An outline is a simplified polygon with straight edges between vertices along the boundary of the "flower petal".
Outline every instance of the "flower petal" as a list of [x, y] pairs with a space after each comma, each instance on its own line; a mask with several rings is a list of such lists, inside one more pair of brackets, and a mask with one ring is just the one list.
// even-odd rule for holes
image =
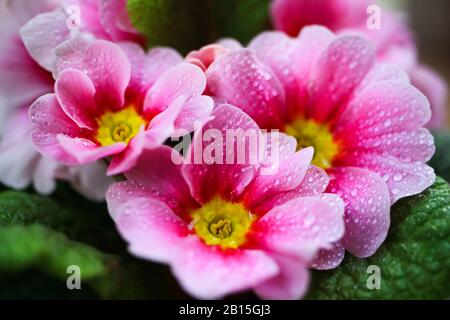
[[282, 133], [278, 131], [271, 131], [263, 134], [265, 145], [265, 156], [263, 165], [266, 167], [278, 166], [284, 161], [288, 159], [296, 152], [297, 146], [297, 142], [295, 138], [286, 134]]
[[56, 8], [60, 4], [58, 0], [45, 0], [39, 1], [19, 0], [15, 0], [13, 1], [2, 1], [2, 9], [7, 13], [11, 14], [15, 17], [17, 24], [24, 24], [32, 18], [41, 13], [50, 11]]
[[152, 150], [146, 150], [138, 160], [136, 164], [132, 169], [125, 173], [128, 181], [118, 184], [109, 191], [109, 201], [118, 204], [126, 202], [128, 198], [139, 197], [139, 195], [143, 195], [157, 199], [165, 203], [178, 214], [183, 213], [187, 213], [189, 209], [197, 206], [190, 196], [189, 188], [181, 174], [181, 164], [183, 159], [176, 150], [163, 146]]
[[100, 20], [100, 9], [101, 5], [100, 0], [90, 1], [92, 0], [64, 0], [67, 9], [71, 7], [79, 9], [81, 17], [80, 21], [80, 30], [83, 32], [89, 33], [99, 39], [112, 40], [110, 36], [106, 31]]
[[3, 113], [15, 108], [19, 108], [25, 106], [29, 106], [34, 100], [40, 96], [53, 91], [53, 80], [50, 74], [44, 70], [30, 57], [18, 36], [10, 36], [1, 34], [3, 32], [0, 28], [0, 40], [3, 45], [0, 54], [0, 101], [1, 105], [0, 118], [0, 127], [4, 119]]
[[[144, 198], [136, 198], [133, 200], [129, 201], [124, 204], [117, 210], [113, 209], [113, 204], [108, 201], [108, 205], [115, 214], [114, 218], [119, 232], [128, 243], [130, 252], [139, 257], [157, 262], [167, 262], [172, 261], [177, 254], [181, 240], [189, 233], [186, 223], [177, 216], [163, 203], [157, 200]], [[167, 248], [173, 248], [168, 251]]]
[[260, 130], [254, 121], [247, 115], [239, 109], [229, 105], [222, 105], [214, 110], [212, 114], [213, 119], [209, 121], [198, 131], [194, 135], [193, 141], [187, 156], [187, 162], [182, 168], [183, 175], [190, 186], [191, 192], [195, 199], [201, 203], [207, 203], [213, 196], [220, 195], [227, 199], [232, 199], [240, 195], [252, 180], [257, 170], [259, 163], [259, 150], [262, 137]]
[[235, 51], [243, 48], [242, 44], [237, 40], [232, 38], [223, 38], [219, 40], [216, 43], [222, 46], [231, 51]]
[[[28, 108], [24, 107], [17, 110], [8, 118], [5, 129], [5, 134], [0, 141], [0, 182], [5, 185], [15, 189], [24, 189], [28, 187], [33, 180], [33, 176], [36, 168], [36, 162], [41, 156], [34, 146], [31, 137], [29, 136], [31, 129], [31, 124], [28, 118]], [[54, 163], [52, 160], [47, 163]], [[49, 179], [53, 179], [53, 175]], [[47, 180], [46, 178], [42, 180]]]
[[144, 149], [145, 145], [145, 132], [143, 126], [136, 136], [131, 140], [123, 151], [114, 155], [111, 162], [108, 167], [107, 171], [107, 175], [111, 176], [120, 174], [129, 170], [135, 165], [139, 157], [142, 153]]
[[160, 113], [153, 118], [148, 127], [145, 133], [145, 148], [150, 149], [158, 147], [164, 143], [168, 138], [175, 135], [175, 121], [179, 116], [185, 105], [185, 96], [180, 96], [174, 100], [171, 105], [170, 105]]
[[251, 116], [258, 124], [262, 129], [268, 129], [281, 128], [286, 111], [285, 108], [285, 95], [280, 82], [269, 68], [260, 61], [252, 50], [247, 49], [243, 49], [225, 55], [216, 60], [207, 70], [208, 88], [214, 98], [221, 102], [230, 104], [238, 107]]
[[410, 80], [408, 75], [403, 68], [397, 65], [388, 63], [377, 63], [369, 72], [364, 79], [356, 89], [353, 96], [357, 96], [367, 88], [380, 82], [385, 81], [394, 81], [409, 84]]
[[259, 59], [268, 66], [269, 66], [282, 84], [286, 94], [286, 102], [289, 106], [294, 105], [297, 107], [302, 106], [299, 95], [304, 94], [299, 87], [298, 72], [299, 71], [297, 57], [300, 50], [300, 43], [295, 39], [289, 37], [283, 33], [279, 32], [264, 32], [251, 41], [249, 48], [255, 51]]
[[377, 173], [386, 183], [389, 189], [392, 203], [404, 197], [418, 194], [431, 186], [434, 182], [436, 177], [433, 169], [420, 161], [403, 161], [391, 156], [385, 156], [356, 151], [347, 155], [339, 161], [339, 166], [350, 166], [364, 168]]
[[[54, 66], [52, 74], [54, 79], [59, 78], [59, 74], [66, 69], [77, 69], [83, 71], [85, 71], [84, 60], [84, 56], [87, 49], [95, 40], [91, 34], [79, 33], [70, 39], [62, 43], [55, 48], [55, 55]], [[87, 72], [83, 73], [87, 74]]]
[[227, 53], [231, 50], [219, 44], [211, 44], [204, 47], [197, 51], [193, 51], [189, 53], [186, 57], [186, 61], [199, 67], [204, 71], [206, 71], [212, 63], [222, 55]]
[[279, 255], [275, 255], [275, 259], [281, 271], [274, 277], [255, 287], [255, 291], [260, 298], [274, 300], [272, 299], [297, 300], [303, 296], [307, 290], [309, 283], [309, 274], [303, 261], [296, 260], [289, 257]]
[[265, 213], [269, 211], [273, 208], [281, 205], [293, 199], [304, 196], [315, 196], [320, 194], [324, 192], [329, 182], [329, 179], [325, 171], [320, 168], [311, 165], [306, 173], [304, 178], [302, 182], [294, 189], [290, 191], [286, 192], [282, 192], [273, 196], [257, 206], [252, 209], [256, 213]]
[[74, 165], [78, 164], [77, 160], [63, 148], [57, 139], [57, 134], [63, 134], [71, 136], [78, 136], [80, 130], [76, 124], [63, 112], [54, 94], [48, 94], [41, 97], [34, 102], [30, 109], [30, 117], [34, 128], [32, 133], [33, 141], [38, 150], [44, 154], [56, 160], [61, 163], [68, 165]]
[[67, 26], [68, 16], [63, 8], [50, 12], [41, 14], [35, 17], [20, 29], [20, 34], [23, 42], [29, 53], [40, 66], [48, 71], [52, 71], [55, 57], [55, 48], [60, 44], [71, 37], [71, 30]]
[[117, 0], [113, 1], [107, 0], [100, 0], [99, 7], [99, 18], [102, 25], [107, 34], [115, 41], [126, 41], [126, 40], [139, 42], [143, 43], [144, 41], [143, 37], [139, 35], [139, 34], [133, 27], [127, 12], [127, 0]]
[[338, 107], [351, 95], [353, 91], [366, 76], [372, 67], [375, 59], [375, 50], [370, 42], [359, 36], [342, 36], [335, 39], [323, 53], [313, 68], [311, 76], [310, 92], [311, 96], [310, 108], [308, 110], [309, 115], [318, 121], [327, 121], [332, 116], [338, 112]]
[[187, 101], [194, 97], [199, 96], [203, 93], [206, 87], [206, 79], [204, 74], [200, 68], [191, 64], [185, 63], [181, 63], [167, 70], [155, 83], [148, 92], [144, 102], [144, 112], [151, 114], [157, 114], [164, 110], [176, 100], [179, 96], [184, 96]]
[[393, 81], [383, 81], [368, 87], [354, 100], [350, 102], [348, 107], [339, 118], [335, 128], [335, 138], [344, 142], [348, 139], [354, 139], [362, 137], [372, 137], [395, 132], [399, 132], [419, 129], [428, 122], [431, 116], [430, 106], [425, 96], [412, 86], [403, 82]]
[[260, 170], [256, 177], [245, 191], [244, 200], [248, 207], [251, 208], [270, 197], [283, 192], [290, 191], [296, 188], [303, 180], [312, 160], [314, 152], [313, 148], [305, 148], [298, 152], [293, 154], [287, 159], [279, 164], [280, 166], [277, 172], [266, 175], [262, 174]]
[[271, 9], [272, 20], [276, 29], [281, 30], [292, 36], [296, 36], [300, 30], [304, 30], [308, 25], [324, 25], [335, 31], [350, 26], [357, 27], [361, 25], [365, 26], [367, 18], [366, 10], [374, 0], [360, 0], [356, 1], [342, 0], [316, 0], [312, 1], [308, 0], [273, 0]]
[[56, 180], [57, 174], [58, 169], [60, 169], [61, 165], [55, 161], [45, 158], [40, 153], [37, 157], [37, 163], [33, 175], [33, 186], [38, 193], [42, 195], [49, 195], [54, 192], [57, 186]]
[[258, 243], [258, 245], [276, 252], [299, 258], [306, 262], [314, 258], [319, 249], [328, 248], [333, 243], [341, 239], [344, 234], [344, 205], [342, 200], [338, 196], [331, 194], [324, 194], [319, 197], [303, 197], [292, 200], [280, 206], [274, 208], [255, 223], [252, 228], [251, 241]]
[[126, 54], [131, 64], [131, 79], [130, 84], [127, 90], [131, 90], [135, 94], [145, 95], [148, 89], [168, 70], [172, 67], [182, 62], [183, 60], [179, 53], [172, 49], [168, 48], [153, 48], [147, 54], [137, 43], [127, 42], [123, 42], [118, 44]]
[[214, 106], [214, 103], [211, 97], [207, 96], [200, 96], [192, 98], [185, 103], [183, 108], [180, 113], [176, 119], [175, 124], [175, 129], [183, 129], [186, 133], [186, 131], [190, 132], [194, 131], [195, 123], [203, 123], [208, 118], [212, 111]]
[[79, 137], [73, 138], [67, 135], [63, 134], [57, 134], [57, 140], [61, 146], [63, 150], [77, 161], [77, 164], [85, 164], [93, 162], [97, 160], [111, 156], [119, 153], [125, 150], [127, 146], [125, 143], [117, 143], [113, 145], [109, 146], [100, 146], [88, 139]]
[[72, 176], [65, 180], [69, 180], [71, 187], [91, 201], [104, 202], [107, 190], [114, 183], [114, 179], [106, 176], [106, 162], [98, 161], [90, 164], [71, 168]]
[[441, 128], [445, 126], [448, 112], [447, 111], [447, 86], [445, 80], [440, 77], [436, 72], [425, 66], [420, 66], [410, 71], [411, 80], [413, 85], [426, 95], [430, 102], [432, 113], [431, 119], [427, 126], [429, 128]]
[[[65, 68], [74, 68], [86, 73], [95, 86], [97, 103], [107, 106], [110, 109], [119, 109], [123, 107], [125, 99], [125, 91], [130, 82], [131, 72], [130, 64], [124, 52], [116, 45], [110, 42], [102, 40], [97, 40], [87, 46], [80, 51], [80, 47], [65, 45], [63, 51], [61, 48], [63, 54], [59, 53], [57, 60], [58, 70], [61, 71]], [[71, 59], [67, 60], [68, 56]], [[61, 61], [64, 57], [66, 59]]]
[[343, 246], [351, 253], [356, 256], [361, 258], [365, 258], [373, 255], [386, 238], [390, 223], [390, 204], [391, 206], [389, 191], [385, 183], [380, 176], [367, 170], [347, 167], [345, 168], [334, 168], [329, 170], [330, 178], [330, 182], [327, 191], [332, 192], [340, 196], [345, 201], [345, 222], [346, 232], [342, 242]]
[[95, 100], [95, 93], [96, 91], [94, 85], [87, 75], [80, 71], [75, 69], [65, 69], [60, 75], [55, 84], [55, 92], [62, 109], [79, 127], [94, 130], [97, 126], [96, 117], [102, 114], [102, 110], [96, 110], [97, 106]]
[[254, 250], [235, 250], [229, 253], [223, 252], [220, 248], [208, 246], [203, 243], [196, 237], [189, 237], [185, 239], [178, 256], [171, 264], [173, 272], [185, 290], [196, 298], [205, 299], [214, 299], [221, 298], [228, 294], [236, 293], [241, 291], [250, 289], [256, 286], [277, 274], [279, 270], [278, 266], [272, 258], [262, 251]]
[[350, 137], [354, 139], [348, 139], [345, 141], [346, 147], [346, 152], [357, 151], [379, 155], [390, 155], [405, 161], [418, 161], [425, 162], [429, 161], [434, 154], [435, 151], [434, 138], [427, 129], [422, 128], [414, 131], [406, 131], [389, 133], [367, 138], [365, 137]]
[[343, 260], [345, 256], [345, 250], [341, 242], [336, 242], [338, 243], [333, 244], [332, 248], [328, 249], [321, 249], [317, 255], [314, 259], [310, 264], [310, 267], [317, 270], [330, 270], [335, 268], [339, 266]]

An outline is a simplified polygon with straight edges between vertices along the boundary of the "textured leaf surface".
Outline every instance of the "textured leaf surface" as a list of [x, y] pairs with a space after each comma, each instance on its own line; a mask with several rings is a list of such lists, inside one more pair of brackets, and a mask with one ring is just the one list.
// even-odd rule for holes
[[135, 274], [117, 257], [103, 253], [92, 247], [79, 242], [72, 241], [63, 235], [41, 225], [35, 225], [23, 226], [18, 225], [0, 227], [0, 267], [0, 271], [6, 274], [24, 271], [32, 268], [41, 272], [59, 279], [64, 285], [69, 275], [66, 270], [70, 266], [80, 267], [82, 288], [87, 285], [101, 297], [106, 298], [123, 298], [142, 297], [151, 292], [141, 285], [140, 279], [136, 279]]
[[[396, 204], [391, 213], [392, 219], [392, 225], [388, 238], [379, 251], [373, 256], [367, 259], [358, 259], [347, 254], [345, 261], [339, 268], [330, 271], [314, 273], [312, 286], [308, 298], [313, 299], [446, 299], [450, 297], [450, 189], [448, 183], [439, 177], [435, 184], [421, 195], [405, 199]], [[368, 273], [368, 267], [373, 265], [379, 266], [381, 273], [381, 288], [372, 290], [367, 289], [367, 281], [374, 272]]]
[[[129, 256], [103, 204], [93, 204], [83, 199], [69, 190], [60, 188], [53, 198], [47, 198], [22, 192], [4, 191], [0, 195], [0, 298], [8, 299], [19, 298], [125, 298], [147, 298], [168, 297], [168, 290], [162, 287], [159, 281], [166, 281], [166, 287], [171, 284], [164, 275], [166, 271], [150, 263], [139, 261]], [[82, 290], [68, 290], [66, 286], [67, 269], [71, 264], [80, 267]]]
[[49, 198], [24, 192], [8, 191], [0, 192], [0, 226], [17, 225], [39, 224], [64, 233], [73, 239], [89, 243], [96, 246], [100, 246], [104, 250], [111, 250], [118, 249], [121, 253], [123, 249], [122, 241], [115, 230], [114, 224], [109, 217], [105, 204], [92, 203], [74, 192], [67, 185], [61, 185], [53, 196]]

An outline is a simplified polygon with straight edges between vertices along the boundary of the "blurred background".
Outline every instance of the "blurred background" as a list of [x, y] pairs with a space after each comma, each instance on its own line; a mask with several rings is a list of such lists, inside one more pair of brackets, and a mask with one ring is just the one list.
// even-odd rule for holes
[[[440, 73], [446, 80], [450, 91], [450, 63], [449, 59], [450, 55], [450, 0], [444, 0], [381, 0], [380, 4], [396, 9], [402, 9], [409, 12], [410, 24], [413, 29], [416, 33], [416, 38], [419, 48], [420, 54], [420, 58], [423, 63], [427, 64]], [[450, 128], [450, 111], [447, 121], [447, 128]], [[450, 94], [448, 100], [447, 107], [450, 108]]]

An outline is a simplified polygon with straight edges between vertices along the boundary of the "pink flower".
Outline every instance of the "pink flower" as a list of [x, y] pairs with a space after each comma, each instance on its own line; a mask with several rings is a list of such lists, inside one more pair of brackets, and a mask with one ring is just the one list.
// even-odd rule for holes
[[426, 95], [430, 102], [432, 109], [432, 114], [431, 119], [426, 126], [433, 129], [445, 127], [448, 112], [447, 105], [447, 83], [441, 76], [426, 66], [421, 65], [411, 70], [409, 74], [413, 85]]
[[212, 63], [220, 56], [228, 52], [226, 48], [220, 45], [216, 44], [211, 44], [213, 45], [208, 45], [202, 48], [198, 51], [194, 51], [188, 54], [186, 58], [186, 61], [192, 64], [196, 65], [205, 71], [210, 65]]
[[21, 29], [21, 36], [28, 51], [35, 61], [48, 71], [52, 71], [55, 55], [54, 50], [63, 42], [71, 39], [80, 33], [89, 36], [114, 42], [127, 41], [144, 44], [144, 39], [131, 25], [126, 8], [126, 0], [61, 0], [61, 5], [53, 11], [43, 13], [33, 18], [25, 25]]
[[337, 33], [343, 33], [348, 31], [361, 33], [373, 42], [377, 49], [377, 56], [383, 60], [396, 62], [408, 69], [414, 66], [417, 60], [417, 51], [412, 32], [404, 21], [403, 17], [396, 13], [383, 9], [381, 11], [380, 29], [376, 28], [371, 30], [367, 25], [372, 11], [367, 11], [370, 6], [377, 2], [373, 0], [362, 0], [358, 1], [344, 0], [320, 0], [316, 1], [304, 0], [272, 0], [271, 12], [273, 23], [276, 29], [284, 32], [293, 37], [297, 36], [304, 27], [311, 25], [322, 25]]
[[359, 1], [349, 0], [273, 0], [271, 10], [273, 23], [276, 29], [286, 32], [289, 36], [296, 36], [305, 26], [317, 24], [325, 26], [338, 33], [358, 32], [366, 37], [376, 45], [378, 60], [399, 64], [409, 73], [412, 83], [423, 91], [431, 101], [432, 117], [427, 126], [431, 128], [437, 128], [445, 126], [447, 110], [446, 106], [447, 88], [445, 81], [429, 68], [421, 66], [418, 60], [418, 55], [413, 33], [400, 15], [385, 9], [381, 9], [381, 28], [370, 30], [367, 26], [369, 15], [367, 8], [376, 1], [372, 0], [363, 0]]
[[277, 30], [282, 30], [292, 37], [297, 36], [300, 30], [304, 27], [317, 24], [323, 25], [336, 32], [341, 29], [365, 24], [367, 17], [366, 10], [368, 6], [374, 2], [373, 0], [360, 0], [356, 1], [342, 0], [273, 0], [271, 9], [273, 24]]
[[264, 129], [279, 129], [297, 139], [299, 149], [311, 146], [315, 149], [314, 164], [327, 170], [331, 180], [327, 190], [342, 196], [346, 205], [346, 234], [334, 253], [328, 256], [333, 262], [320, 257], [321, 263], [316, 267], [327, 268], [338, 265], [343, 257], [344, 248], [360, 258], [372, 255], [386, 238], [390, 221], [390, 206], [399, 199], [419, 193], [430, 186], [436, 178], [433, 170], [425, 164], [434, 153], [433, 137], [423, 127], [429, 120], [431, 114], [429, 104], [425, 96], [409, 83], [408, 76], [399, 68], [386, 63], [374, 64], [375, 54], [373, 46], [363, 38], [352, 35], [336, 36], [327, 29], [315, 26], [304, 28], [298, 38], [291, 38], [280, 32], [263, 33], [251, 42], [248, 49], [242, 49], [222, 55], [207, 69], [208, 91], [217, 102], [234, 104], [247, 113]]
[[30, 19], [39, 13], [51, 10], [56, 6], [55, 1], [40, 1], [20, 0], [12, 2], [1, 0], [0, 5], [1, 9], [0, 14], [0, 39], [2, 46], [0, 54], [0, 133], [9, 113], [12, 109], [21, 107], [31, 102], [38, 96], [51, 91], [52, 83], [51, 75], [40, 68], [28, 54], [21, 40], [19, 33], [20, 28]]
[[32, 105], [30, 113], [34, 125], [33, 139], [38, 149], [43, 153], [63, 164], [71, 166], [90, 163], [103, 158], [112, 157], [108, 170], [109, 176], [130, 170], [144, 149], [150, 149], [160, 145], [173, 134], [175, 129], [193, 130], [193, 123], [208, 116], [213, 106], [211, 98], [202, 95], [206, 85], [205, 75], [199, 68], [190, 64], [180, 63], [182, 59], [175, 51], [168, 49], [153, 49], [146, 55], [142, 49], [134, 44], [123, 44], [122, 49], [110, 42], [99, 40], [92, 43], [79, 42], [60, 50], [56, 63], [56, 70], [58, 77], [55, 84], [55, 93], [42, 96]]
[[30, 135], [31, 131], [31, 123], [28, 119], [28, 107], [35, 99], [44, 94], [51, 92], [54, 83], [51, 73], [39, 66], [29, 55], [19, 35], [20, 28], [36, 15], [55, 9], [61, 1], [49, 0], [38, 1], [24, 0], [16, 0], [12, 1], [0, 1], [1, 10], [0, 17], [0, 38], [2, 45], [0, 52], [0, 183], [15, 189], [26, 189], [31, 183], [39, 193], [46, 194], [52, 193], [56, 185], [55, 179], [70, 181], [73, 186], [86, 196], [95, 200], [103, 199], [111, 180], [104, 177], [105, 168], [103, 164], [98, 163], [78, 168], [67, 168], [41, 156], [34, 146]]
[[[55, 173], [59, 166], [56, 162], [45, 159], [36, 151], [32, 142], [28, 137], [30, 133], [30, 123], [28, 120], [28, 107], [20, 108], [13, 112], [5, 128], [5, 132], [9, 133], [1, 140], [0, 145], [1, 154], [0, 157], [0, 176], [3, 184], [19, 189], [26, 189], [33, 181], [36, 190], [43, 194], [51, 193], [55, 187], [55, 183], [54, 179]], [[29, 174], [28, 170], [34, 173], [33, 175]]]
[[107, 189], [113, 183], [113, 179], [105, 177], [106, 168], [105, 164], [99, 162], [76, 168], [71, 168], [63, 166], [52, 160], [44, 157], [38, 152], [33, 144], [31, 137], [32, 126], [28, 118], [28, 107], [23, 107], [15, 110], [11, 115], [5, 128], [6, 135], [0, 142], [0, 181], [7, 186], [16, 189], [26, 189], [31, 183], [35, 190], [41, 194], [47, 195], [52, 193], [56, 187], [56, 179], [70, 182], [71, 186], [86, 197], [95, 201], [99, 201], [104, 200]]
[[[322, 169], [309, 165], [313, 155], [312, 147], [295, 153], [295, 140], [285, 135], [280, 135], [279, 171], [271, 175], [262, 175], [261, 168], [276, 164], [264, 160], [251, 165], [248, 159], [238, 165], [236, 153], [231, 164], [224, 164], [227, 150], [236, 148], [241, 141], [235, 137], [231, 140], [225, 140], [228, 130], [241, 129], [255, 134], [256, 142], [275, 133], [263, 134], [253, 120], [240, 110], [229, 105], [223, 105], [213, 110], [212, 117], [195, 135], [187, 158], [191, 162], [179, 165], [173, 164], [183, 162], [177, 152], [167, 147], [145, 152], [133, 169], [125, 174], [128, 180], [113, 185], [107, 195], [108, 208], [122, 235], [129, 244], [129, 250], [136, 256], [170, 265], [174, 274], [186, 291], [198, 298], [216, 298], [252, 288], [261, 298], [276, 299], [296, 299], [303, 295], [308, 285], [307, 266], [319, 249], [328, 247], [342, 237], [344, 229], [342, 200], [335, 195], [322, 193], [328, 184], [328, 178]], [[223, 138], [215, 150], [216, 154], [221, 153], [223, 158], [211, 164], [192, 164], [198, 147], [205, 150], [209, 144], [204, 142], [207, 130], [217, 130], [216, 139]], [[245, 152], [250, 153], [252, 149], [246, 143]]]
[[231, 51], [237, 50], [242, 48], [240, 43], [233, 39], [224, 39], [216, 43], [208, 45], [203, 47], [199, 50], [190, 52], [186, 57], [186, 61], [199, 67], [204, 71], [217, 59], [222, 55]]

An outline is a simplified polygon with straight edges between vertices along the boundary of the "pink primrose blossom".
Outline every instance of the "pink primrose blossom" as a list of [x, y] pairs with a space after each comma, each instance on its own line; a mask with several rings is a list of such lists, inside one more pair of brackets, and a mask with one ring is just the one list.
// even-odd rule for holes
[[[144, 152], [134, 168], [126, 173], [127, 180], [113, 185], [107, 195], [108, 208], [121, 234], [129, 244], [129, 250], [136, 256], [153, 261], [170, 265], [172, 272], [186, 291], [196, 298], [211, 299], [251, 289], [260, 297], [268, 299], [298, 299], [306, 292], [309, 276], [307, 267], [319, 250], [332, 247], [344, 234], [343, 201], [336, 195], [324, 193], [329, 181], [328, 177], [322, 169], [310, 165], [313, 154], [312, 147], [296, 152], [296, 140], [283, 134], [279, 134], [279, 157], [271, 163], [262, 159], [252, 164], [247, 160], [241, 163], [237, 162], [235, 154], [232, 162], [196, 163], [192, 161], [197, 148], [206, 149], [209, 144], [201, 133], [210, 130], [218, 130], [222, 139], [215, 151], [226, 157], [226, 150], [237, 148], [240, 139], [225, 140], [228, 130], [242, 129], [268, 141], [268, 136], [275, 133], [262, 133], [256, 123], [242, 111], [230, 105], [222, 105], [214, 110], [211, 118], [194, 136], [192, 144], [184, 161], [176, 151], [167, 147], [162, 147]], [[261, 169], [265, 166], [275, 165], [276, 160], [280, 170], [270, 175], [263, 175]], [[264, 144], [265, 148], [274, 148], [270, 144]], [[250, 152], [248, 143], [245, 152]]]
[[253, 118], [262, 129], [278, 129], [296, 138], [299, 149], [312, 146], [316, 152], [312, 163], [326, 170], [331, 179], [327, 191], [341, 196], [345, 202], [346, 233], [342, 241], [338, 243], [332, 252], [324, 252], [314, 264], [318, 268], [327, 269], [338, 265], [344, 256], [344, 249], [359, 257], [368, 257], [375, 253], [386, 237], [389, 227], [391, 205], [401, 198], [417, 194], [429, 187], [435, 180], [434, 170], [425, 164], [433, 156], [435, 148], [432, 135], [423, 127], [430, 120], [431, 114], [428, 99], [416, 88], [410, 84], [408, 76], [401, 67], [388, 63], [376, 62], [374, 46], [362, 37], [355, 35], [336, 35], [323, 26], [304, 27], [299, 36], [294, 39], [281, 32], [266, 32], [258, 36], [245, 48], [232, 50], [219, 56], [206, 70], [208, 92], [217, 104], [228, 103], [240, 108]]
[[103, 158], [111, 158], [108, 170], [108, 175], [115, 175], [131, 169], [144, 149], [155, 148], [162, 144], [178, 129], [192, 131], [195, 121], [200, 121], [208, 116], [213, 106], [212, 98], [202, 95], [206, 86], [206, 78], [200, 68], [188, 63], [182, 63], [182, 57], [172, 49], [156, 48], [146, 54], [137, 44], [123, 42], [120, 46], [104, 40], [92, 41], [76, 38], [57, 49], [56, 56], [55, 72], [57, 76], [53, 93], [42, 96], [31, 107], [30, 114], [34, 128], [32, 135], [36, 147], [44, 154], [65, 165], [74, 166], [90, 163]]
[[32, 183], [36, 191], [42, 194], [52, 193], [56, 185], [55, 179], [68, 181], [78, 190], [86, 196], [95, 200], [103, 199], [108, 186], [112, 181], [104, 176], [106, 168], [104, 164], [98, 163], [77, 168], [70, 168], [64, 167], [49, 159], [42, 156], [33, 145], [30, 133], [32, 129], [31, 122], [28, 118], [28, 108], [35, 99], [42, 95], [52, 91], [54, 81], [50, 71], [43, 68], [31, 57], [24, 44], [20, 35], [20, 29], [36, 16], [56, 9], [62, 2], [58, 0], [17, 0], [11, 1], [1, 0], [0, 5], [0, 39], [2, 43], [2, 49], [0, 53], [0, 183], [15, 189], [25, 189]]
[[447, 107], [446, 103], [447, 97], [447, 86], [444, 80], [434, 71], [428, 67], [421, 65], [418, 59], [418, 54], [413, 33], [407, 24], [403, 16], [396, 12], [380, 7], [380, 23], [379, 28], [368, 28], [368, 21], [374, 12], [368, 8], [378, 3], [372, 0], [273, 0], [271, 7], [272, 20], [275, 28], [294, 37], [307, 25], [323, 25], [340, 34], [349, 33], [358, 33], [363, 35], [376, 45], [377, 56], [380, 61], [395, 63], [403, 67], [408, 73], [413, 84], [420, 89], [429, 98], [433, 116], [426, 126], [433, 129], [444, 127], [446, 123]]

